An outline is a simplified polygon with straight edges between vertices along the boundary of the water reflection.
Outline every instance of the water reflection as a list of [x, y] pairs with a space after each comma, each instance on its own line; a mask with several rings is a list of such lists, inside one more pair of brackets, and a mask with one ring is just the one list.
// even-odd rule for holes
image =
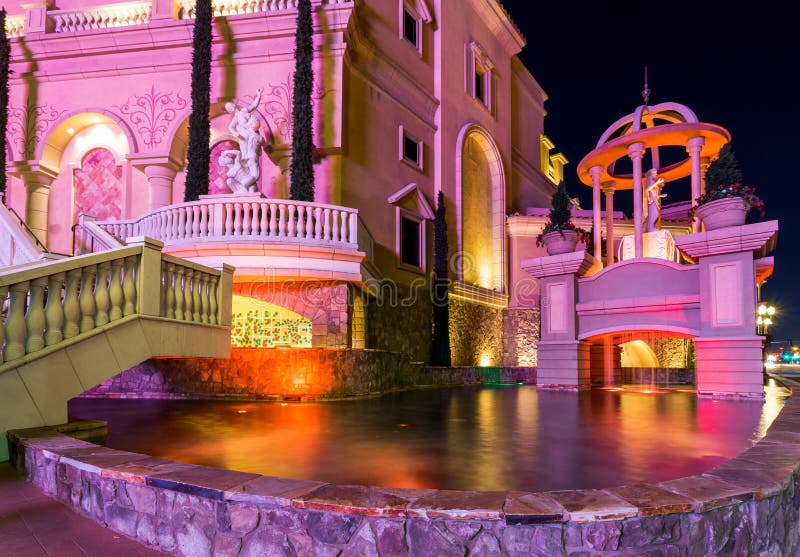
[[675, 391], [658, 393], [600, 390], [585, 393], [541, 392], [530, 386], [502, 386], [478, 388], [435, 389], [391, 394], [378, 399], [321, 403], [263, 403], [90, 399], [70, 401], [70, 417], [109, 421], [108, 446], [182, 461], [264, 474], [350, 484], [492, 490], [536, 490], [602, 487], [634, 482], [659, 481], [702, 472], [743, 451], [762, 436], [784, 402], [778, 389], [772, 392], [765, 401], [699, 400], [693, 393]]

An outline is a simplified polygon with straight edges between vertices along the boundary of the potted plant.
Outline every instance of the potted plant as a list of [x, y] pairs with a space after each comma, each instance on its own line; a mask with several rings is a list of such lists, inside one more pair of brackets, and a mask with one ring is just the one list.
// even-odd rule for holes
[[721, 149], [718, 157], [710, 164], [706, 174], [706, 183], [707, 191], [697, 199], [689, 214], [690, 219], [699, 218], [702, 222], [706, 231], [727, 227], [744, 225], [747, 214], [753, 207], [764, 217], [764, 203], [755, 193], [755, 188], [742, 184], [742, 175], [729, 142]]
[[537, 237], [537, 245], [545, 247], [549, 255], [556, 255], [574, 251], [578, 242], [587, 240], [588, 232], [574, 225], [571, 220], [571, 200], [566, 191], [566, 185], [562, 180], [551, 199], [551, 208], [548, 221], [541, 232]]

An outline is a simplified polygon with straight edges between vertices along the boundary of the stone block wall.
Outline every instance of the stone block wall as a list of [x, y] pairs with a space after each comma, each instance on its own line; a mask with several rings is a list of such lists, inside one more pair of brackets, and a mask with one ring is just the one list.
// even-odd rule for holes
[[533, 308], [521, 307], [510, 307], [503, 314], [503, 333], [504, 345], [503, 366], [537, 366], [537, 359], [536, 343], [540, 338], [540, 311], [538, 307]]
[[93, 398], [231, 399], [319, 399], [364, 396], [417, 387], [480, 384], [486, 382], [535, 383], [535, 368], [438, 368], [413, 365], [404, 355], [377, 350], [331, 349], [274, 349], [232, 348], [231, 359], [151, 359], [112, 378], [87, 391], [81, 396]]
[[686, 368], [693, 367], [693, 362], [691, 362], [690, 354], [692, 343], [691, 339], [675, 338], [652, 338], [646, 340], [658, 359], [661, 368]]
[[432, 306], [428, 289], [407, 290], [393, 284], [377, 298], [370, 297], [365, 299], [368, 332], [367, 337], [367, 346], [374, 349], [387, 350], [405, 355], [414, 362], [428, 362], [430, 358], [432, 323]]
[[503, 310], [498, 308], [450, 297], [450, 328], [451, 360], [453, 366], [498, 366], [504, 364], [503, 333]]

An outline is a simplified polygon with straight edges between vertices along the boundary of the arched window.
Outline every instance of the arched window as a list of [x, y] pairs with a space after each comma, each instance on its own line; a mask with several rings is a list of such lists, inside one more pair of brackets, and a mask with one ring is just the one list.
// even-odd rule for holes
[[116, 220], [122, 218], [123, 214], [122, 207], [123, 177], [122, 166], [117, 164], [115, 156], [110, 150], [103, 148], [94, 148], [87, 152], [82, 159], [81, 167], [73, 170], [73, 223], [77, 222], [79, 215], [84, 214], [90, 215], [99, 220]]

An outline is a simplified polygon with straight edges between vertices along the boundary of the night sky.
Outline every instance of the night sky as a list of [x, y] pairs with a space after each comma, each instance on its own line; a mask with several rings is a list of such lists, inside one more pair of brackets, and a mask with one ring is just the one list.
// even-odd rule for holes
[[[800, 338], [800, 254], [794, 244], [800, 232], [800, 152], [797, 138], [800, 131], [800, 94], [797, 86], [800, 55], [800, 34], [789, 12], [790, 2], [751, 2], [745, 10], [724, 2], [543, 2], [531, 0], [501, 0], [529, 43], [519, 56], [550, 97], [546, 104], [545, 132], [570, 161], [565, 174], [570, 195], [580, 197], [583, 208], [591, 208], [591, 189], [580, 183], [575, 172], [579, 161], [593, 148], [603, 131], [619, 117], [631, 113], [642, 100], [644, 66], [648, 67], [651, 104], [670, 101], [686, 104], [701, 120], [728, 128], [746, 185], [754, 186], [766, 205], [766, 220], [779, 219], [780, 225], [775, 271], [762, 288], [762, 300], [774, 304], [779, 311], [771, 331], [777, 341]], [[668, 184], [666, 203], [690, 198], [689, 185]], [[630, 192], [615, 195], [615, 206], [630, 212]], [[748, 222], [762, 219], [751, 211]]]

